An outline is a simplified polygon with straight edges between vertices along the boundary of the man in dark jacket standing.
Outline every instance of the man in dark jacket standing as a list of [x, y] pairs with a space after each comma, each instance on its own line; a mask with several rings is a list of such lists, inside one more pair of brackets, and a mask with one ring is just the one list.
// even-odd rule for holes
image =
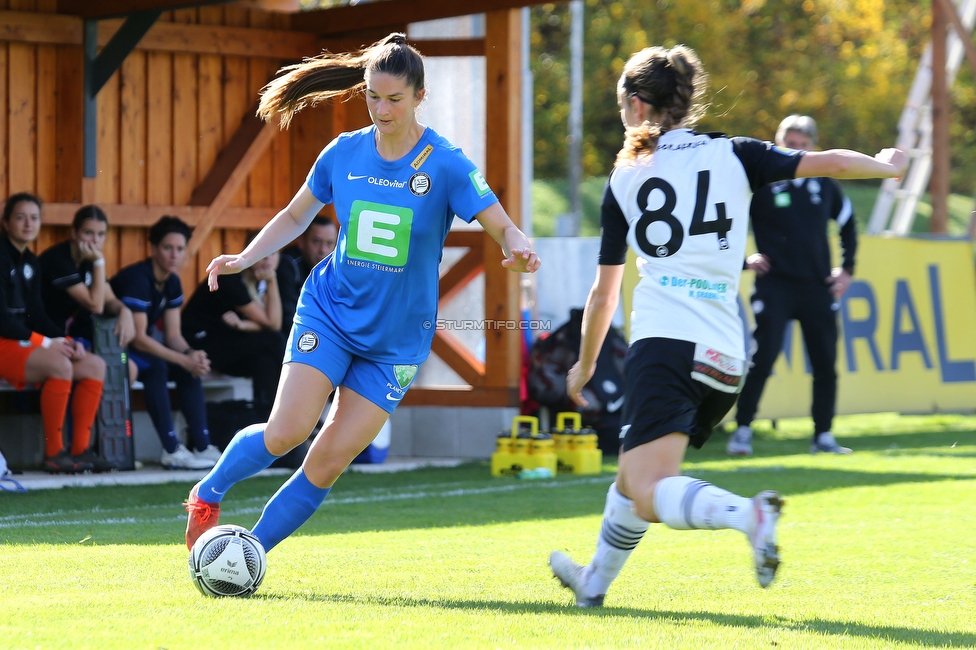
[[[752, 307], [756, 322], [755, 347], [751, 368], [739, 399], [736, 418], [738, 426], [728, 442], [727, 451], [731, 456], [752, 454], [752, 423], [767, 379], [783, 346], [786, 326], [793, 318], [799, 321], [813, 373], [812, 414], [815, 426], [810, 451], [849, 454], [851, 450], [838, 444], [831, 431], [836, 399], [837, 300], [849, 288], [854, 270], [857, 241], [856, 226], [851, 204], [835, 180], [826, 178], [811, 178], [777, 182], [760, 188], [753, 197], [750, 215], [758, 253], [747, 258], [746, 267], [756, 272], [755, 290], [752, 296]], [[816, 122], [808, 116], [792, 115], [781, 121], [775, 140], [778, 146], [801, 150], [813, 150], [817, 142]], [[843, 253], [842, 267], [832, 269], [827, 227], [830, 219], [837, 221]]]

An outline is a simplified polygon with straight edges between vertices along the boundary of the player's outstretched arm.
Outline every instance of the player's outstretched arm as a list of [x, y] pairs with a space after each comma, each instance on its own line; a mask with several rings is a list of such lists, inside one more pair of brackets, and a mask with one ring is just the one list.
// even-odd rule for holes
[[898, 149], [891, 148], [883, 150], [873, 157], [854, 151], [842, 149], [836, 149], [819, 152], [807, 152], [801, 159], [796, 171], [796, 178], [815, 177], [830, 177], [840, 179], [858, 179], [900, 177], [906, 170], [908, 162], [907, 154]]
[[514, 224], [499, 203], [495, 203], [476, 215], [477, 220], [500, 246], [506, 258], [502, 262], [502, 266], [514, 272], [535, 272], [541, 265], [541, 261], [536, 253], [532, 249], [528, 240], [525, 236]]
[[242, 253], [235, 255], [221, 255], [213, 259], [207, 267], [208, 285], [211, 291], [217, 290], [217, 275], [238, 273], [260, 260], [279, 250], [303, 233], [324, 204], [316, 199], [307, 185], [303, 185], [288, 205], [273, 218], [255, 237]]
[[587, 403], [582, 394], [582, 390], [592, 377], [596, 368], [596, 362], [610, 326], [619, 301], [625, 265], [601, 265], [597, 266], [596, 277], [588, 295], [583, 314], [579, 359], [570, 370], [567, 377], [567, 393], [572, 400], [585, 407]]

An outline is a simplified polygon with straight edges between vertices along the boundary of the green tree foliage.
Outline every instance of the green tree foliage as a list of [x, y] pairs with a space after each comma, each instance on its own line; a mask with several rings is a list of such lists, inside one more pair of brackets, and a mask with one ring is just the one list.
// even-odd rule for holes
[[[615, 86], [628, 55], [648, 45], [672, 46], [682, 42], [696, 49], [710, 75], [708, 115], [697, 129], [772, 139], [779, 121], [791, 112], [813, 115], [820, 127], [822, 147], [846, 147], [872, 152], [895, 143], [898, 123], [921, 53], [929, 37], [930, 1], [903, 0], [585, 0], [585, 17], [583, 173], [605, 176], [620, 145], [623, 131], [615, 98]], [[569, 75], [569, 12], [566, 3], [538, 5], [532, 9], [532, 67], [535, 78], [535, 172], [540, 179], [566, 176]], [[976, 141], [976, 93], [956, 85], [966, 109], [953, 126], [955, 146]]]

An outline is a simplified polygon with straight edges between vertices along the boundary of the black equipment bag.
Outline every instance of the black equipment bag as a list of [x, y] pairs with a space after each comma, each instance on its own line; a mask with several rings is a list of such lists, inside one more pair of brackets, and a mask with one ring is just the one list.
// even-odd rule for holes
[[[245, 400], [232, 400], [219, 402], [207, 402], [207, 417], [211, 443], [223, 451], [231, 441], [238, 431], [253, 424], [267, 422], [270, 414], [262, 409], [258, 409], [253, 403]], [[272, 463], [272, 467], [280, 467], [296, 469], [301, 466], [310, 445], [310, 440], [306, 440], [289, 452]]]
[[620, 421], [624, 399], [624, 363], [628, 348], [626, 340], [615, 328], [610, 328], [598, 357], [594, 375], [581, 392], [589, 403], [587, 407], [578, 406], [569, 398], [566, 387], [566, 375], [578, 358], [581, 335], [583, 309], [571, 309], [569, 320], [546, 337], [537, 340], [531, 350], [528, 383], [529, 397], [554, 412], [571, 411], [580, 413], [584, 426], [590, 426], [597, 430], [599, 447], [607, 455], [616, 455], [619, 450]]

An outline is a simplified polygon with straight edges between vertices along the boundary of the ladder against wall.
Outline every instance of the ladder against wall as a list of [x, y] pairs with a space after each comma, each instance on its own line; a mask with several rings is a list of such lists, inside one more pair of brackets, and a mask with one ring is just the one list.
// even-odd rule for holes
[[[932, 170], [932, 43], [928, 44], [923, 54], [898, 125], [898, 135], [896, 147], [907, 152], [910, 160], [906, 174], [900, 179], [885, 179], [882, 184], [869, 221], [867, 231], [872, 234], [886, 233], [902, 236], [908, 234], [912, 228], [919, 199], [928, 186]], [[951, 87], [965, 54], [965, 45], [954, 28], [947, 33], [946, 54], [946, 83]], [[955, 7], [967, 35], [971, 35], [976, 21], [976, 0], [954, 0]]]

